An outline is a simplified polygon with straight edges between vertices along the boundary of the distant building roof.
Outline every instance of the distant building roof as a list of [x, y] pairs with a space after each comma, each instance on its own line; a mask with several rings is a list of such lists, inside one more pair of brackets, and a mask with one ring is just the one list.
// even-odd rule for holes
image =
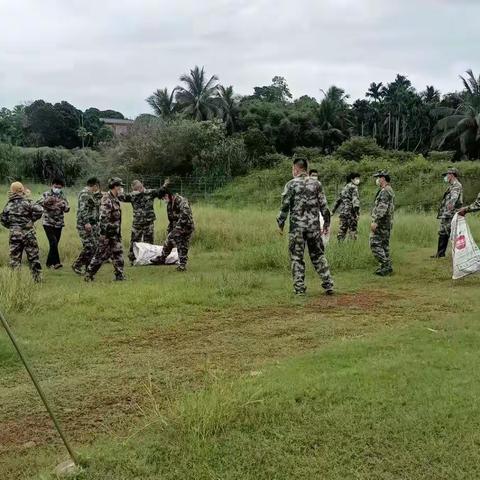
[[106, 118], [105, 118], [100, 118], [100, 120], [107, 124], [116, 125], [130, 125], [134, 123], [134, 121], [129, 119]]

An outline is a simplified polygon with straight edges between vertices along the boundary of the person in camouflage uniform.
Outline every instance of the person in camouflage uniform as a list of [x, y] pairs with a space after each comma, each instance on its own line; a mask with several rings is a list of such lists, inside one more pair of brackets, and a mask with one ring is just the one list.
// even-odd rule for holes
[[154, 202], [155, 198], [164, 198], [166, 183], [160, 189], [145, 189], [143, 183], [136, 179], [132, 183], [132, 193], [121, 196], [120, 199], [123, 202], [127, 202], [132, 204], [133, 212], [133, 218], [129, 254], [129, 261], [133, 264], [135, 257], [133, 250], [134, 243], [139, 242], [145, 242], [150, 244], [154, 244], [154, 223], [156, 219], [154, 208]]
[[96, 177], [88, 179], [86, 188], [83, 188], [78, 197], [77, 220], [77, 228], [78, 234], [82, 243], [82, 250], [78, 257], [72, 266], [73, 271], [80, 275], [84, 273], [82, 269], [88, 266], [94, 255], [97, 247], [99, 235], [99, 212], [102, 195], [100, 188], [100, 182]]
[[70, 208], [67, 199], [63, 193], [63, 189], [65, 185], [63, 179], [53, 179], [51, 189], [43, 194], [41, 199], [37, 203], [43, 207], [43, 225], [49, 244], [49, 251], [46, 263], [47, 267], [57, 269], [62, 268], [58, 248], [64, 224], [64, 214], [69, 212]]
[[166, 187], [163, 199], [167, 201], [167, 212], [169, 223], [167, 237], [163, 246], [162, 254], [150, 263], [160, 265], [165, 264], [167, 258], [170, 254], [175, 245], [178, 251], [179, 261], [177, 267], [177, 271], [186, 271], [186, 267], [188, 259], [189, 244], [195, 228], [191, 208], [187, 199], [179, 195], [173, 195], [170, 190]]
[[338, 242], [343, 241], [347, 235], [352, 239], [356, 241], [360, 208], [360, 201], [358, 187], [360, 180], [360, 174], [355, 172], [348, 175], [347, 178], [347, 183], [343, 188], [333, 208], [332, 213], [333, 215], [339, 209], [340, 224], [337, 236]]
[[292, 173], [294, 178], [286, 184], [282, 196], [281, 208], [277, 218], [277, 222], [281, 235], [288, 216], [290, 216], [289, 247], [294, 289], [295, 294], [304, 295], [306, 291], [305, 282], [305, 269], [304, 252], [307, 245], [311, 261], [316, 271], [322, 280], [322, 286], [328, 295], [333, 294], [333, 283], [330, 273], [328, 263], [324, 254], [324, 246], [322, 240], [322, 231], [320, 225], [320, 212], [324, 220], [324, 233], [328, 233], [330, 222], [330, 213], [321, 183], [316, 179], [308, 177], [308, 163], [307, 159], [296, 157], [293, 162]]
[[438, 241], [437, 252], [430, 258], [440, 258], [445, 256], [451, 232], [451, 223], [456, 211], [462, 207], [463, 201], [463, 188], [458, 179], [459, 173], [456, 168], [449, 168], [443, 175], [448, 187], [443, 196], [442, 201], [437, 216], [440, 221], [440, 225], [438, 235]]
[[39, 258], [39, 249], [35, 232], [34, 223], [42, 217], [43, 209], [40, 205], [26, 198], [24, 186], [19, 182], [13, 182], [10, 188], [9, 198], [0, 218], [0, 223], [10, 231], [9, 239], [10, 253], [10, 266], [13, 268], [20, 268], [23, 251], [25, 251], [33, 278], [37, 282], [41, 281], [41, 272], [42, 268]]
[[108, 180], [109, 192], [104, 195], [101, 202], [99, 217], [99, 232], [100, 234], [96, 251], [90, 263], [87, 268], [85, 276], [85, 281], [93, 281], [96, 274], [104, 262], [111, 259], [113, 264], [115, 275], [115, 280], [120, 281], [125, 280], [124, 271], [124, 266], [123, 251], [121, 235], [121, 207], [119, 198], [123, 193], [123, 189], [124, 185], [120, 178], [115, 177]]
[[471, 204], [465, 207], [459, 208], [461, 209], [457, 212], [461, 215], [464, 216], [469, 213], [474, 212], [480, 211], [480, 193], [479, 193], [475, 201]]
[[380, 171], [373, 175], [376, 179], [376, 183], [380, 188], [376, 195], [372, 211], [371, 218], [372, 218], [370, 240], [370, 247], [373, 254], [381, 266], [374, 272], [378, 275], [383, 276], [389, 275], [393, 272], [390, 254], [390, 242], [391, 230], [393, 225], [394, 207], [395, 196], [392, 188], [390, 185], [390, 177], [388, 172]]

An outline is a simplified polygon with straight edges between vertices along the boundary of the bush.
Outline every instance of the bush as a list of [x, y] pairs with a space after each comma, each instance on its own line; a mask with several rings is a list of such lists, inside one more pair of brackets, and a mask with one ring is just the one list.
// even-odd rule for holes
[[254, 167], [265, 168], [271, 168], [280, 164], [283, 162], [288, 161], [288, 157], [282, 154], [274, 153], [270, 153], [262, 156], [257, 159], [254, 163]]
[[293, 151], [294, 155], [304, 157], [308, 159], [310, 161], [321, 156], [322, 156], [322, 151], [320, 148], [314, 147], [296, 147]]
[[380, 156], [384, 154], [385, 150], [379, 146], [374, 138], [368, 137], [352, 137], [342, 143], [335, 153], [335, 155], [345, 160], [354, 161], [360, 161], [365, 156]]
[[428, 154], [428, 159], [433, 162], [453, 162], [454, 159], [456, 155], [456, 151], [430, 151]]
[[79, 150], [81, 149], [71, 150], [60, 148], [41, 147], [39, 148], [26, 148], [18, 147], [6, 144], [0, 144], [0, 180], [21, 179], [29, 179], [41, 182], [47, 182], [56, 177], [63, 177], [68, 185], [72, 185], [81, 177], [89, 173], [99, 156], [99, 154], [89, 149]]

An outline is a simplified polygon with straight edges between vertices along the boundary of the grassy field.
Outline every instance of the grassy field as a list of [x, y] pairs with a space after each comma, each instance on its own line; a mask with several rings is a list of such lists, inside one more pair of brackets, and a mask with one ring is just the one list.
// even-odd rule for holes
[[[69, 269], [45, 272], [45, 283], [33, 286], [26, 267], [20, 275], [7, 270], [7, 231], [0, 229], [0, 302], [85, 466], [78, 479], [112, 480], [195, 479], [366, 479], [480, 479], [480, 435], [479, 277], [452, 282], [450, 260], [430, 260], [436, 240], [436, 222], [433, 216], [398, 213], [393, 238], [395, 276], [379, 279], [371, 273], [376, 267], [368, 249], [368, 217], [362, 218], [359, 242], [328, 246], [328, 254], [338, 294], [331, 298], [324, 296], [318, 280], [308, 267], [308, 297], [299, 300], [292, 295], [285, 237], [277, 236], [273, 211], [245, 209], [228, 210], [204, 205], [194, 205], [197, 227], [188, 274], [178, 273], [170, 267], [127, 267], [128, 282], [114, 284], [111, 264], [103, 267], [94, 284], [86, 284]], [[0, 479], [53, 479], [53, 467], [67, 456], [4, 332], [0, 336]], [[72, 262], [79, 249], [71, 212], [61, 250], [66, 267]], [[165, 215], [158, 204], [157, 240], [164, 240]], [[480, 221], [472, 215], [469, 220], [476, 238], [480, 238]], [[131, 210], [124, 206], [124, 232], [128, 236]], [[45, 235], [39, 226], [42, 255], [46, 253]]]

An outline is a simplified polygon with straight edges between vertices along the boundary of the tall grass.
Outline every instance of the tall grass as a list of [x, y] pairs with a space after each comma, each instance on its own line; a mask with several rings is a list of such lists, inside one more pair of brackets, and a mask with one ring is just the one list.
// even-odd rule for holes
[[27, 312], [33, 309], [36, 288], [34, 283], [28, 270], [17, 270], [13, 271], [7, 267], [0, 267], [0, 308], [8, 313], [23, 312]]

